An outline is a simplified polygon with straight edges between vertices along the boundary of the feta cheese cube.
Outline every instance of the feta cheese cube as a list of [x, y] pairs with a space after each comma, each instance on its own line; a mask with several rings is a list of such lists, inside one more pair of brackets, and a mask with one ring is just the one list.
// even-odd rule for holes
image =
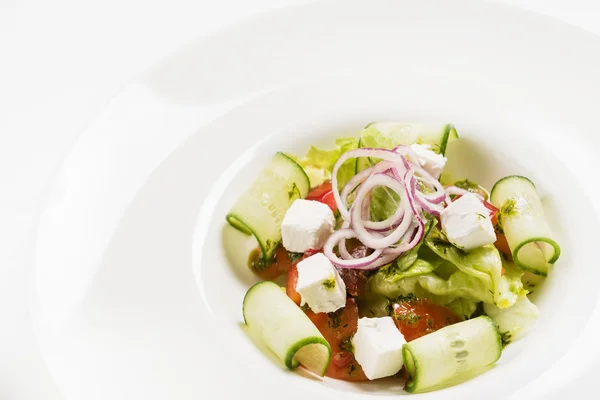
[[298, 274], [296, 289], [301, 296], [302, 300], [302, 305], [308, 304], [312, 311], [316, 313], [326, 313], [335, 311], [345, 306], [346, 300], [346, 287], [344, 281], [328, 258], [323, 253], [318, 253], [301, 261], [297, 264]]
[[394, 375], [399, 372], [403, 365], [402, 348], [406, 341], [404, 337], [396, 326], [392, 318], [388, 316], [380, 318], [361, 318], [358, 322], [358, 329], [352, 340], [355, 358], [362, 368], [368, 379], [372, 380], [386, 377]]
[[328, 237], [333, 233], [335, 220], [333, 213], [327, 205], [317, 201], [299, 199], [294, 201], [286, 213], [281, 226], [283, 245], [288, 251], [302, 253], [309, 249], [320, 249], [324, 244]]
[[421, 166], [435, 178], [439, 178], [447, 161], [447, 158], [430, 150], [431, 145], [423, 144], [414, 144], [410, 146], [416, 155], [417, 156], [417, 160]]
[[478, 197], [471, 193], [462, 196], [457, 200], [452, 203], [441, 212], [441, 219], [442, 229], [451, 243], [464, 250], [469, 250], [489, 244], [494, 243], [496, 239], [494, 228], [491, 222], [489, 211]]

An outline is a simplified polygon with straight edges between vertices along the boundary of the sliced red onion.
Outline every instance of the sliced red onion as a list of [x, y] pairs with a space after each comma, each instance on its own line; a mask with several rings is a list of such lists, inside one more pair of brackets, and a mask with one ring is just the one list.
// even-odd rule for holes
[[[336, 267], [366, 270], [378, 268], [392, 262], [404, 253], [415, 247], [423, 240], [425, 233], [425, 224], [422, 216], [423, 210], [437, 217], [444, 208], [444, 203], [450, 204], [449, 194], [453, 191], [448, 191], [430, 174], [419, 165], [418, 158], [410, 146], [398, 146], [392, 150], [365, 148], [357, 149], [344, 153], [336, 163], [332, 172], [332, 182], [334, 197], [344, 221], [341, 229], [333, 233], [324, 245], [324, 253]], [[385, 187], [397, 193], [400, 198], [399, 206], [392, 216], [383, 221], [370, 221], [370, 213], [373, 190], [378, 187]], [[370, 157], [384, 160], [356, 174], [344, 187], [340, 193], [337, 186], [337, 174], [340, 166], [349, 158]], [[356, 238], [364, 245], [374, 250], [369, 256], [355, 258], [346, 248], [346, 240]], [[417, 182], [433, 192], [426, 194], [418, 190]], [[353, 194], [352, 206], [348, 210], [348, 199]], [[339, 250], [340, 257], [332, 251], [336, 244]]]
[[[338, 243], [338, 251], [340, 252], [340, 256], [344, 259], [349, 259], [347, 260], [354, 259], [354, 258], [347, 249], [346, 244], [346, 240], [340, 240]], [[345, 220], [342, 224], [341, 229], [346, 229], [350, 227], [350, 222]]]
[[412, 239], [406, 243], [401, 243], [395, 247], [390, 247], [384, 250], [384, 255], [395, 255], [398, 257], [417, 246], [418, 244], [424, 237], [425, 230], [423, 222], [419, 222], [414, 230], [411, 231], [411, 234], [407, 233], [406, 237], [412, 237]]
[[345, 268], [366, 269], [383, 254], [383, 249], [376, 250], [371, 254], [362, 258], [344, 260], [338, 257], [333, 250], [334, 247], [343, 241], [359, 237], [353, 229], [345, 228], [334, 232], [328, 239], [323, 247], [324, 253], [331, 262], [338, 267]]
[[426, 201], [433, 204], [441, 204], [445, 202], [446, 200], [446, 193], [439, 193], [441, 194], [434, 193], [428, 194], [424, 194], [421, 192], [419, 192], [419, 195]]
[[[404, 214], [404, 208], [398, 207], [394, 214], [382, 221], [370, 221], [370, 203], [372, 196], [372, 190], [366, 195], [366, 199], [362, 204], [362, 218], [367, 229], [378, 232], [386, 232], [399, 225], [400, 220]], [[386, 174], [390, 173], [397, 174], [398, 169], [394, 163], [387, 161], [382, 161], [374, 166], [362, 171], [350, 180], [347, 185], [343, 188], [340, 196], [346, 207], [347, 205], [346, 200], [348, 196], [358, 185], [362, 183], [371, 176], [376, 173], [381, 173]], [[360, 175], [360, 179], [355, 179], [355, 177]]]
[[[362, 217], [362, 223], [365, 228], [371, 231], [380, 232], [385, 232], [395, 228], [400, 225], [401, 221], [404, 216], [406, 211], [404, 207], [399, 204], [397, 208], [394, 213], [389, 217], [384, 220], [380, 221], [372, 221], [368, 218]], [[372, 192], [369, 193], [362, 202], [363, 210], [366, 209], [370, 211], [370, 203], [372, 196]]]
[[416, 199], [418, 204], [426, 211], [431, 215], [438, 217], [444, 209], [443, 205], [439, 204], [436, 204], [429, 202], [425, 199], [423, 197], [421, 193], [417, 192], [416, 195]]
[[413, 163], [413, 164], [420, 165], [419, 163], [419, 159], [417, 155], [411, 147], [406, 145], [401, 145], [394, 148], [393, 151], [403, 156]]
[[405, 174], [403, 178], [403, 183], [406, 189], [407, 196], [409, 205], [412, 212], [413, 216], [418, 217], [420, 214], [420, 210], [416, 202], [416, 182], [413, 178], [415, 173], [414, 169], [409, 169]]
[[423, 168], [417, 165], [414, 166], [415, 171], [415, 175], [419, 181], [424, 182], [422, 183], [428, 184], [434, 189], [436, 194], [442, 195], [445, 194], [445, 190], [439, 181]]
[[400, 155], [390, 150], [383, 149], [363, 148], [351, 150], [341, 155], [337, 162], [336, 162], [332, 171], [332, 185], [334, 197], [341, 215], [345, 219], [350, 219], [350, 213], [344, 198], [343, 202], [337, 186], [337, 174], [339, 169], [344, 162], [350, 158], [369, 157], [379, 158], [386, 161], [390, 161], [399, 165], [404, 164]]
[[[402, 184], [393, 178], [383, 174], [376, 174], [363, 183], [357, 192], [355, 200], [355, 207], [353, 207], [351, 215], [351, 221], [352, 227], [357, 234], [360, 241], [366, 246], [376, 249], [382, 249], [390, 246], [399, 241], [406, 232], [410, 226], [411, 222], [409, 204], [407, 200], [406, 191]], [[361, 217], [360, 207], [365, 199], [366, 193], [379, 186], [385, 186], [396, 192], [400, 198], [400, 207], [404, 208], [404, 216], [399, 226], [386, 236], [380, 237], [367, 230]]]
[[344, 203], [347, 208], [347, 199], [350, 194], [365, 180], [370, 176], [376, 173], [382, 172], [394, 166], [393, 162], [383, 161], [360, 172], [351, 178], [350, 180], [344, 187], [340, 193], [340, 197]]

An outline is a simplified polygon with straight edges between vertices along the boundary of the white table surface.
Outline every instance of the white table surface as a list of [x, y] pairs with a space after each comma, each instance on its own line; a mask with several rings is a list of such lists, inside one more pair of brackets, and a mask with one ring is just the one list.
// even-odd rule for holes
[[[33, 215], [37, 200], [52, 171], [84, 128], [120, 88], [155, 61], [195, 38], [276, 7], [309, 2], [300, 0], [68, 0], [0, 0], [0, 315], [2, 319], [0, 330], [0, 400], [27, 399], [63, 400], [37, 350], [24, 303], [13, 299], [25, 299], [26, 278], [22, 259], [31, 230]], [[595, 0], [500, 0], [506, 3], [549, 15], [600, 35], [600, 4]], [[598, 398], [593, 379], [600, 370], [599, 359], [593, 368], [575, 383], [556, 392], [554, 398]]]

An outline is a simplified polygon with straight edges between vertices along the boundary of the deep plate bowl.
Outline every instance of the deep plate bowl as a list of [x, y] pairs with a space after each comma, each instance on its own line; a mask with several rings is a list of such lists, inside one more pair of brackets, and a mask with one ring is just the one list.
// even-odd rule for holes
[[126, 88], [82, 136], [51, 183], [40, 212], [31, 291], [32, 317], [43, 355], [67, 399], [241, 398], [258, 392], [265, 398], [359, 398], [403, 395], [398, 383], [390, 380], [362, 385], [312, 378], [288, 371], [248, 338], [242, 327], [241, 299], [255, 279], [244, 265], [248, 250], [238, 243], [235, 233], [224, 227], [224, 217], [235, 200], [277, 150], [303, 154], [311, 144], [330, 145], [336, 136], [356, 132], [368, 122], [378, 120], [453, 122], [462, 138], [450, 149], [450, 169], [490, 187], [501, 176], [517, 173], [531, 177], [537, 185], [564, 253], [535, 299], [542, 312], [537, 329], [524, 339], [508, 347], [496, 367], [469, 382], [422, 397], [433, 398], [506, 398], [531, 383], [541, 393], [556, 383], [553, 367], [563, 361], [596, 309], [599, 270], [591, 265], [598, 236], [597, 185], [590, 185], [600, 164], [593, 156], [600, 143], [595, 133], [600, 45], [596, 38], [546, 19], [498, 5], [467, 1], [439, 2], [373, 1], [326, 2], [277, 12], [188, 46]]

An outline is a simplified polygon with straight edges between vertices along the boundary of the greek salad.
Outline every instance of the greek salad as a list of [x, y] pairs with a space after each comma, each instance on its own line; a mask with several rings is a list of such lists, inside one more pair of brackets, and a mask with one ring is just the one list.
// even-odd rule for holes
[[453, 124], [437, 125], [382, 122], [370, 124], [355, 137], [338, 137], [334, 149], [311, 148], [304, 157], [279, 152], [234, 205], [226, 219], [231, 226], [255, 238], [259, 245], [249, 256], [248, 266], [263, 280], [249, 289], [243, 301], [243, 314], [246, 325], [290, 370], [300, 366], [318, 375], [350, 381], [363, 381], [391, 377], [405, 380], [405, 390], [415, 393], [434, 390], [461, 382], [499, 360], [504, 346], [524, 335], [534, 325], [540, 310], [527, 298], [548, 273], [560, 254], [560, 247], [553, 238], [536, 187], [529, 178], [513, 175], [498, 180], [490, 191], [464, 177], [456, 181], [444, 173], [447, 145], [459, 137]]

